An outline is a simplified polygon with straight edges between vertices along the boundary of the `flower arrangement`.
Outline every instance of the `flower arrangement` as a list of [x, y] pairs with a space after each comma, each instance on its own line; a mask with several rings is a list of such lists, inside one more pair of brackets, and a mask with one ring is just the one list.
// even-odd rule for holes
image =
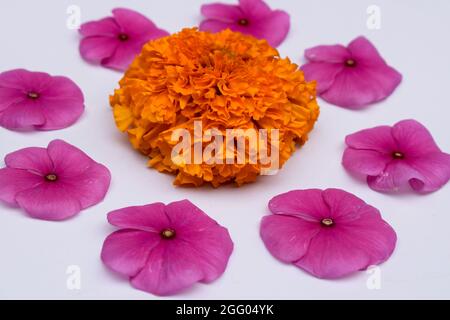
[[295, 150], [295, 144], [304, 144], [319, 114], [319, 108], [316, 100], [314, 82], [306, 82], [303, 73], [288, 59], [282, 59], [276, 50], [265, 41], [227, 30], [216, 33], [202, 32], [195, 29], [185, 29], [179, 33], [147, 43], [126, 72], [110, 100], [117, 126], [122, 131], [127, 133], [133, 146], [150, 158], [149, 165], [162, 172], [176, 173], [175, 184], [200, 186], [206, 181], [216, 187], [232, 180], [238, 185], [253, 181], [262, 170], [261, 163], [251, 163], [249, 157], [241, 163], [189, 163], [175, 163], [172, 154], [173, 148], [178, 142], [173, 136], [175, 130], [183, 129], [193, 133], [195, 121], [199, 121], [203, 130], [216, 129], [223, 133], [228, 129], [279, 129], [279, 135], [279, 165], [283, 165]]
[[[319, 116], [316, 94], [328, 103], [357, 111], [389, 97], [402, 81], [402, 75], [385, 61], [372, 43], [364, 37], [358, 37], [348, 45], [319, 45], [305, 51], [306, 63], [300, 68], [287, 58], [282, 58], [274, 47], [282, 43], [289, 32], [290, 18], [288, 12], [271, 9], [263, 0], [240, 0], [236, 5], [215, 3], [203, 5], [201, 11], [205, 19], [199, 26], [171, 35], [140, 13], [124, 8], [113, 9], [112, 16], [81, 25], [80, 55], [88, 62], [125, 72], [110, 100], [117, 128], [127, 134], [133, 147], [148, 157], [150, 167], [176, 175], [174, 184], [199, 186], [208, 183], [215, 187], [230, 182], [241, 185], [255, 180], [258, 175], [273, 173], [291, 157], [297, 146], [305, 143]], [[102, 262], [111, 270], [128, 278], [135, 288], [158, 295], [175, 294], [198, 283], [212, 283], [226, 271], [234, 246], [229, 231], [189, 201], [183, 200], [165, 205], [160, 202], [110, 211], [107, 222], [119, 228], [105, 238], [101, 253]], [[270, 214], [261, 219], [260, 236], [269, 253], [279, 260], [293, 265], [318, 278], [332, 279], [345, 277], [357, 271], [385, 262], [395, 250], [397, 235], [378, 210], [347, 191], [331, 188], [296, 190], [280, 194], [269, 201]], [[70, 143], [58, 139], [50, 142], [47, 147], [29, 147], [6, 154], [4, 168], [0, 168], [0, 201], [10, 206], [19, 207], [35, 219], [58, 221], [69, 219], [101, 202], [107, 194], [111, 178], [110, 170]], [[346, 137], [342, 165], [350, 173], [364, 178], [371, 189], [386, 193], [408, 190], [423, 194], [437, 191], [450, 180], [450, 155], [440, 149], [427, 128], [416, 120], [403, 120], [392, 126], [380, 126], [355, 132]], [[76, 83], [65, 77], [17, 69], [0, 73], [0, 126], [13, 131], [45, 131], [66, 128], [78, 121], [85, 109], [83, 93]]]

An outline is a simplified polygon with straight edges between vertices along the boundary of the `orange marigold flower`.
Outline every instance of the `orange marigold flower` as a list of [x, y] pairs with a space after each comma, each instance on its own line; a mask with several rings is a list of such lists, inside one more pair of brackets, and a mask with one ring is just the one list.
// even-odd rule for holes
[[[279, 156], [279, 167], [283, 165], [295, 150], [296, 145], [304, 144], [319, 114], [319, 108], [316, 101], [315, 83], [305, 81], [302, 71], [288, 59], [282, 59], [277, 51], [265, 41], [228, 30], [217, 33], [200, 32], [196, 29], [185, 29], [176, 34], [148, 42], [126, 72], [110, 100], [117, 126], [121, 131], [126, 132], [133, 147], [149, 157], [149, 165], [160, 171], [177, 174], [174, 184], [200, 186], [206, 181], [216, 187], [224, 183], [233, 181], [238, 185], [253, 181], [267, 165], [261, 162], [261, 155], [257, 154], [257, 162], [251, 161], [251, 146], [245, 153], [243, 162], [229, 161], [228, 145], [220, 146], [220, 153], [228, 154], [223, 162], [207, 162], [212, 158], [203, 154], [202, 162], [177, 161], [173, 156], [174, 147], [180, 142], [172, 137], [178, 128], [191, 132], [193, 138], [189, 145], [194, 151], [196, 143], [200, 143], [201, 151], [205, 152], [211, 128], [226, 135], [227, 129], [278, 129], [279, 135], [276, 151]], [[201, 137], [194, 137], [196, 122], [201, 124]], [[267, 149], [274, 145], [272, 140], [268, 139]], [[232, 161], [239, 155], [233, 151]]]

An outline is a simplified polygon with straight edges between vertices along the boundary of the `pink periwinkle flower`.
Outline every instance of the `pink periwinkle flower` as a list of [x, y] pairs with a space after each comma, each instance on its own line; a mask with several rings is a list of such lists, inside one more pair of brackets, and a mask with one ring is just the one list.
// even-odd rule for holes
[[262, 0], [239, 0], [239, 5], [231, 5], [219, 3], [207, 4], [202, 6], [201, 13], [206, 19], [200, 23], [200, 30], [204, 31], [217, 32], [225, 29], [229, 29], [240, 32], [245, 34], [249, 34], [259, 39], [266, 39], [270, 45], [275, 47], [281, 44], [288, 34], [290, 27], [290, 19], [289, 14], [281, 10], [271, 10], [269, 6]]
[[317, 92], [323, 99], [332, 104], [351, 109], [360, 109], [368, 105], [382, 100], [390, 96], [400, 83], [402, 78], [401, 74], [385, 62], [371, 42], [364, 37], [360, 36], [354, 40], [346, 47], [342, 45], [321, 45], [305, 50], [305, 57], [310, 61], [301, 67], [308, 81], [317, 80]]
[[94, 161], [79, 149], [61, 140], [53, 140], [47, 148], [31, 147], [19, 150], [9, 154], [5, 158], [6, 168], [0, 169], [0, 200], [12, 206], [17, 206], [22, 208], [33, 218], [48, 220], [65, 220], [75, 215], [81, 211], [102, 201], [109, 187], [110, 181], [110, 172], [106, 167]]
[[317, 277], [329, 279], [344, 277], [359, 270], [363, 270], [370, 266], [379, 264], [387, 260], [393, 252], [396, 242], [396, 234], [389, 224], [383, 220], [378, 210], [352, 194], [338, 189], [310, 189], [291, 191], [274, 197], [269, 203], [269, 208], [273, 214], [262, 218], [260, 233], [265, 245], [271, 254], [278, 259], [286, 263], [291, 263]]
[[117, 8], [112, 11], [114, 17], [107, 17], [97, 21], [88, 22], [83, 24], [80, 29], [80, 33], [83, 37], [80, 44], [80, 52], [82, 57], [87, 61], [94, 64], [99, 64], [105, 67], [122, 71], [126, 70], [133, 60], [141, 51], [144, 44], [151, 40], [170, 35], [167, 31], [160, 29], [150, 20], [141, 14], [132, 10], [121, 8]]
[[108, 222], [122, 229], [109, 235], [104, 242], [101, 257], [104, 263], [112, 270], [130, 278], [130, 282], [135, 288], [159, 295], [167, 295], [174, 294], [193, 285], [197, 282], [209, 283], [217, 279], [225, 270], [230, 256], [233, 250], [233, 243], [227, 230], [186, 199], [166, 205], [162, 203], [155, 203], [143, 206], [128, 207], [108, 213]]
[[403, 120], [392, 126], [380, 126], [360, 131], [347, 136], [346, 141], [347, 147], [343, 156], [343, 165], [348, 171], [357, 175], [366, 177], [368, 185], [376, 191], [389, 192], [403, 190], [409, 186], [418, 193], [428, 193], [438, 190], [450, 180], [450, 155], [441, 151], [428, 130], [421, 124], [414, 120]]
[[40, 72], [33, 72], [22, 69], [17, 69], [0, 73], [0, 125], [11, 130], [18, 130], [22, 131], [35, 129], [38, 130], [53, 130], [65, 128], [76, 122], [82, 114], [84, 110], [84, 97], [82, 91], [73, 81], [66, 77], [60, 76], [52, 76], [46, 73]]

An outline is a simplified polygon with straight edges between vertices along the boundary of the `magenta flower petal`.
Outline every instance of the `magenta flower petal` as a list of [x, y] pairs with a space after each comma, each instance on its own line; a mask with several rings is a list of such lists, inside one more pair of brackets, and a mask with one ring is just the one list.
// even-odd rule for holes
[[322, 45], [305, 50], [305, 55], [309, 62], [301, 67], [308, 81], [316, 80], [318, 83], [318, 92], [321, 97], [332, 104], [352, 109], [359, 109], [368, 105], [382, 100], [390, 96], [399, 84], [402, 78], [401, 74], [387, 64], [370, 41], [363, 37], [358, 37], [349, 44], [347, 48], [340, 45], [332, 45], [328, 46]]
[[210, 20], [216, 20], [228, 23], [233, 23], [239, 20], [243, 15], [243, 10], [237, 5], [231, 5], [219, 3], [208, 4], [202, 5], [201, 10], [201, 14], [206, 18]]
[[104, 243], [101, 256], [104, 263], [113, 270], [129, 277], [133, 287], [158, 295], [167, 295], [172, 294], [191, 286], [198, 281], [207, 283], [215, 280], [224, 272], [233, 248], [233, 244], [227, 230], [219, 225], [198, 208], [188, 201], [184, 200], [165, 205], [158, 203], [137, 207], [130, 207], [117, 210], [108, 214], [108, 219], [111, 224], [124, 228], [114, 233], [107, 238]]
[[117, 8], [112, 10], [113, 15], [115, 20], [122, 30], [126, 32], [126, 34], [133, 37], [145, 36], [149, 38], [144, 43], [148, 41], [156, 38], [163, 37], [170, 34], [166, 31], [158, 28], [153, 22], [143, 15], [137, 12], [127, 9], [121, 8]]
[[392, 157], [391, 160], [385, 167], [382, 172], [375, 175], [367, 175], [367, 181], [368, 185], [374, 190], [382, 192], [386, 192], [403, 190], [405, 186], [407, 186], [410, 180], [414, 179], [418, 179], [423, 180], [422, 175], [404, 161], [392, 161]]
[[79, 49], [80, 53], [84, 60], [90, 63], [95, 64], [102, 64], [103, 60], [108, 58], [112, 56], [115, 52], [120, 44], [119, 42], [113, 40], [109, 37], [91, 36], [93, 37], [88, 37], [81, 40]]
[[[394, 231], [381, 217], [378, 210], [368, 205], [363, 201], [351, 194], [339, 189], [327, 189], [320, 193], [320, 190], [302, 190], [294, 191], [275, 197], [269, 204], [270, 209], [272, 201], [279, 201], [280, 197], [287, 199], [291, 197], [290, 203], [298, 202], [299, 212], [272, 215], [263, 218], [261, 226], [261, 236], [269, 252], [281, 261], [291, 263], [317, 277], [330, 279], [343, 277], [359, 270], [363, 270], [372, 265], [380, 264], [388, 259], [394, 250], [396, 242], [396, 235]], [[327, 208], [325, 213], [320, 210], [321, 218], [314, 221], [308, 218], [317, 207]], [[319, 205], [320, 200], [316, 194], [321, 194], [321, 204]], [[316, 195], [311, 199], [312, 194]]]
[[102, 66], [112, 69], [119, 70], [125, 70], [132, 62], [141, 50], [145, 43], [135, 42], [130, 40], [126, 43], [119, 43], [116, 48], [114, 54], [103, 58], [101, 62]]
[[275, 10], [264, 18], [262, 18], [264, 22], [258, 22], [258, 28], [255, 28], [252, 34], [258, 38], [262, 39], [266, 39], [274, 48], [280, 45], [288, 35], [290, 28], [290, 17], [288, 13], [284, 11], [280, 10]]
[[81, 175], [91, 168], [92, 164], [95, 163], [91, 158], [77, 148], [61, 140], [54, 140], [49, 143], [46, 151], [53, 164], [53, 170], [58, 173], [59, 176], [72, 177], [77, 177]]
[[135, 276], [143, 267], [146, 263], [150, 252], [154, 247], [158, 245], [161, 239], [158, 233], [154, 233], [135, 230], [120, 230], [111, 234], [105, 239], [104, 246], [101, 255], [102, 260], [114, 271], [131, 277]]
[[167, 31], [160, 29], [151, 21], [140, 13], [128, 9], [118, 8], [113, 10], [113, 17], [109, 17], [96, 21], [87, 22], [81, 26], [80, 31], [82, 38], [79, 49], [82, 57], [88, 62], [101, 65], [105, 67], [122, 71], [126, 70], [133, 60], [140, 52], [144, 44], [151, 40], [169, 35]]
[[[392, 137], [397, 143], [398, 148], [412, 156], [416, 157], [429, 155], [437, 152], [440, 153], [441, 151], [434, 140], [430, 132], [420, 123], [414, 120], [403, 120], [394, 125], [392, 129]], [[417, 146], [420, 145], [420, 148]]]
[[98, 36], [115, 36], [120, 31], [120, 27], [114, 18], [108, 17], [95, 21], [87, 22], [81, 25], [79, 31], [81, 35], [85, 37]]
[[337, 75], [340, 74], [345, 67], [343, 64], [337, 63], [333, 64], [325, 62], [318, 62], [314, 63], [310, 63], [302, 66], [302, 70], [307, 77], [308, 81], [317, 81], [317, 92], [319, 95], [329, 89], [333, 84]]
[[225, 229], [221, 227], [205, 213], [197, 207], [192, 204], [189, 200], [183, 200], [179, 201], [173, 202], [165, 206], [165, 211], [169, 219], [174, 227], [178, 228], [182, 228], [184, 233], [188, 234], [200, 232], [208, 228], [213, 227], [216, 229]]
[[[322, 194], [322, 190], [318, 189], [308, 189], [306, 190], [296, 190], [281, 194], [273, 198], [269, 203], [269, 208], [272, 213], [283, 215], [301, 215], [302, 218], [307, 221], [319, 221], [320, 219], [328, 214], [328, 208], [323, 200]], [[306, 202], [300, 201], [304, 198], [308, 198], [310, 200]]]
[[[233, 244], [230, 240], [230, 236], [228, 232], [225, 228], [221, 227], [218, 232], [215, 228], [199, 229], [195, 230], [196, 232], [191, 231], [190, 233], [186, 232], [186, 242], [190, 244], [195, 251], [195, 253], [193, 257], [197, 263], [201, 263], [203, 272], [203, 276], [200, 281], [204, 283], [210, 283], [216, 280], [225, 272], [229, 258], [233, 250]], [[222, 249], [217, 250], [218, 246]]]
[[84, 98], [82, 93], [78, 86], [71, 80], [65, 77], [59, 76], [52, 77], [48, 74], [40, 72], [32, 72], [21, 69], [4, 72], [0, 74], [0, 125], [11, 130], [27, 130], [31, 129], [44, 130], [53, 130], [65, 128], [76, 122], [84, 111]]
[[344, 107], [357, 109], [382, 100], [390, 96], [401, 81], [401, 75], [389, 66], [383, 66], [366, 67], [365, 69], [356, 67], [353, 69], [346, 68], [346, 71], [337, 75], [333, 84], [329, 89], [321, 94], [321, 97], [328, 102]]
[[175, 244], [173, 243], [164, 243], [154, 248], [149, 254], [148, 261], [137, 275], [130, 280], [132, 285], [138, 289], [162, 296], [175, 294], [180, 291], [191, 286], [195, 283], [200, 281], [204, 277], [202, 269], [196, 256], [189, 244], [181, 241]]
[[45, 148], [33, 147], [28, 147], [8, 154], [5, 158], [5, 162], [8, 168], [20, 169], [30, 171], [36, 173], [42, 173], [51, 172], [53, 169], [53, 162], [49, 156], [48, 152]]
[[383, 172], [387, 165], [392, 159], [390, 155], [388, 155], [372, 150], [358, 150], [347, 148], [344, 153], [343, 157], [342, 162], [345, 168], [352, 172], [357, 172], [364, 175], [369, 176], [374, 176], [378, 175]]
[[312, 222], [295, 216], [283, 215], [271, 215], [263, 218], [260, 229], [261, 237], [267, 248], [277, 259], [287, 263], [298, 260], [305, 255], [308, 250], [309, 244], [311, 240], [320, 231], [316, 226], [316, 222]]
[[401, 190], [409, 184], [413, 190], [422, 193], [429, 193], [437, 190], [447, 183], [450, 178], [450, 155], [441, 152], [437, 152], [426, 156], [414, 158], [409, 160], [392, 162], [388, 164], [381, 174], [374, 176], [368, 176], [367, 181], [370, 187], [376, 191], [387, 192]]
[[392, 159], [392, 151], [386, 152], [386, 150], [398, 150], [397, 144], [391, 133], [391, 127], [387, 126], [380, 126], [375, 128], [366, 130], [362, 130], [346, 137], [346, 144], [351, 147], [345, 150], [342, 161], [344, 167], [351, 172], [366, 176], [376, 176], [383, 172], [387, 165]]
[[369, 40], [362, 36], [355, 38], [347, 47], [350, 54], [350, 58], [357, 59], [360, 64], [363, 64], [368, 66], [373, 65], [381, 65], [385, 67], [386, 63], [379, 53], [375, 47]]
[[344, 277], [359, 270], [363, 270], [371, 265], [368, 254], [359, 247], [356, 241], [352, 242], [351, 236], [345, 232], [340, 232], [337, 230], [334, 232], [322, 233], [321, 235], [313, 239], [309, 245], [307, 254], [294, 263], [297, 266], [319, 278], [332, 279]]
[[200, 30], [203, 31], [213, 32], [214, 33], [219, 32], [226, 29], [229, 29], [233, 31], [244, 33], [244, 32], [243, 28], [239, 26], [240, 25], [231, 27], [229, 22], [224, 21], [220, 20], [215, 20], [209, 19], [211, 20], [206, 20], [202, 21], [199, 27]]
[[158, 233], [166, 227], [170, 222], [165, 211], [165, 205], [162, 203], [154, 203], [149, 205], [139, 206], [135, 206], [124, 208], [110, 212], [108, 215], [108, 222], [115, 226], [126, 229], [133, 229]]
[[432, 192], [440, 188], [450, 180], [450, 155], [442, 152], [436, 152], [429, 155], [410, 160], [409, 165], [417, 171], [420, 175], [409, 180], [411, 186], [416, 192], [425, 193]]
[[302, 258], [295, 262], [295, 265], [307, 271], [317, 277], [332, 279], [346, 276], [358, 270], [363, 270], [370, 266], [379, 264], [387, 260], [393, 252], [396, 242], [396, 235], [393, 229], [384, 221], [380, 217], [377, 210], [374, 208], [372, 212], [368, 212], [357, 219], [339, 228], [336, 222], [336, 229], [331, 232], [322, 232], [311, 240], [308, 252]]
[[345, 61], [351, 57], [349, 50], [345, 47], [341, 45], [322, 45], [311, 48], [305, 50], [305, 57], [309, 60], [315, 62], [335, 63], [342, 64], [343, 61]]
[[[196, 259], [203, 262], [203, 277], [201, 281], [208, 283], [217, 279], [225, 270], [229, 257], [233, 250], [233, 243], [229, 241], [230, 237], [227, 229], [219, 225], [202, 211], [187, 200], [172, 202], [166, 206], [166, 212], [168, 217], [172, 223], [174, 229], [184, 230], [182, 236], [185, 241], [189, 243], [196, 252]], [[221, 250], [215, 249], [221, 246]]]
[[84, 110], [84, 97], [82, 92], [78, 86], [73, 81], [66, 77], [57, 76], [52, 79], [51, 84], [40, 94], [41, 98], [42, 112], [45, 119], [45, 123], [39, 127], [39, 130], [53, 130], [69, 126], [75, 123], [83, 112]]
[[46, 120], [43, 114], [42, 109], [42, 105], [36, 102], [22, 101], [11, 105], [2, 112], [0, 114], [0, 126], [12, 130], [29, 129], [27, 128], [39, 127], [45, 124]]
[[62, 220], [72, 217], [83, 209], [90, 207], [103, 200], [109, 187], [110, 181], [110, 174], [108, 169], [90, 158], [80, 150], [60, 140], [53, 140], [46, 149], [44, 148], [25, 148], [12, 153], [5, 157], [6, 168], [0, 169], [0, 200], [12, 205], [16, 205], [22, 208], [31, 216], [35, 218], [49, 220]]
[[16, 70], [11, 70], [0, 73], [0, 87], [5, 88], [10, 88], [19, 90], [23, 92], [34, 91], [37, 93], [48, 88], [53, 78], [49, 74], [42, 72], [31, 72], [24, 69], [14, 69]]
[[69, 176], [66, 171], [62, 170], [61, 177], [64, 177], [64, 185], [66, 189], [72, 190], [72, 196], [77, 198], [80, 204], [82, 209], [90, 207], [102, 201], [104, 198], [109, 188], [111, 176], [108, 169], [102, 165], [95, 163], [92, 159], [92, 164], [84, 170], [84, 172], [76, 176]]
[[350, 193], [340, 189], [327, 189], [322, 192], [322, 196], [324, 201], [328, 208], [328, 212], [327, 215], [321, 218], [326, 218], [331, 217], [335, 222], [344, 223], [360, 219], [362, 215], [366, 214], [368, 210], [369, 211], [373, 211], [374, 208], [368, 205], [361, 199]]
[[266, 17], [268, 15], [273, 12], [267, 4], [262, 0], [239, 0], [239, 7], [245, 12], [252, 15], [253, 16], [262, 19]]
[[252, 35], [257, 38], [262, 39], [266, 39], [271, 45], [276, 47], [284, 41], [290, 29], [290, 17], [285, 11], [277, 10], [271, 10], [269, 6], [262, 0], [240, 0], [238, 5], [231, 5], [216, 3], [203, 5], [201, 9], [202, 14], [206, 19], [200, 23], [200, 30], [204, 31], [217, 32], [228, 28], [234, 31]]
[[377, 151], [381, 153], [387, 153], [390, 155], [391, 151], [398, 149], [397, 142], [392, 135], [390, 126], [379, 126], [372, 128], [359, 131], [353, 134], [349, 135], [345, 138], [345, 143], [350, 147], [354, 149], [363, 150], [361, 149]]
[[80, 116], [84, 111], [84, 105], [78, 101], [74, 100], [68, 100], [64, 101], [63, 99], [59, 100], [45, 100], [42, 105], [42, 112], [45, 119], [45, 123], [37, 127], [38, 130], [56, 130], [62, 128], [67, 127], [73, 124], [78, 120]]
[[20, 192], [15, 195], [15, 199], [18, 205], [26, 211], [32, 218], [47, 220], [55, 220], [55, 221], [68, 219], [81, 211], [82, 207], [78, 199], [71, 194], [67, 192], [66, 188], [60, 183], [56, 184], [42, 183], [34, 187]]
[[404, 189], [409, 186], [416, 192], [425, 193], [436, 191], [450, 180], [450, 155], [441, 151], [428, 130], [421, 124], [414, 120], [405, 120], [399, 122], [392, 127], [384, 126], [363, 130], [346, 137], [347, 150], [345, 150], [342, 163], [345, 168], [352, 173], [365, 176], [370, 187], [375, 190], [383, 192], [390, 192]]
[[0, 171], [0, 200], [8, 204], [13, 206], [17, 206], [16, 198], [16, 194], [22, 191], [30, 189], [42, 183], [42, 177], [38, 175], [32, 173], [25, 170], [22, 170], [10, 168], [2, 168]]
[[6, 109], [11, 105], [22, 101], [20, 94], [21, 93], [20, 89], [10, 88], [0, 87], [0, 113]]

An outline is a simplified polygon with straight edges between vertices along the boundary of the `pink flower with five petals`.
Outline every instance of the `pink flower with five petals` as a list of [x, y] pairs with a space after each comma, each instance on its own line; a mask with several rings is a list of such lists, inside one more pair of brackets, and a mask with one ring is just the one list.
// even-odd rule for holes
[[380, 126], [360, 131], [347, 136], [346, 140], [347, 148], [344, 153], [342, 162], [344, 167], [352, 173], [366, 177], [369, 186], [376, 191], [389, 192], [401, 190], [409, 186], [418, 193], [428, 193], [438, 190], [450, 180], [450, 154], [442, 152], [435, 142], [429, 131], [421, 124], [414, 120], [403, 120], [392, 126]]
[[41, 130], [53, 130], [65, 128], [76, 122], [82, 114], [84, 110], [84, 97], [82, 91], [73, 81], [66, 77], [60, 76], [50, 76], [49, 74], [41, 72], [33, 72], [22, 69], [17, 69], [0, 73], [0, 125], [11, 130], [28, 130], [32, 129]]
[[370, 266], [379, 264], [387, 260], [391, 255], [396, 245], [396, 235], [393, 229], [382, 219], [378, 210], [350, 193], [337, 189], [310, 189], [306, 190], [296, 190], [276, 196], [269, 203], [269, 208], [273, 214], [263, 218], [260, 231], [263, 242], [272, 255], [283, 262], [291, 263], [317, 277], [331, 279], [344, 277], [359, 270], [363, 270]]
[[401, 74], [385, 62], [371, 42], [364, 37], [360, 36], [354, 40], [346, 47], [339, 45], [322, 45], [305, 50], [305, 57], [310, 61], [301, 67], [308, 81], [317, 80], [317, 92], [323, 99], [332, 104], [351, 109], [360, 109], [365, 106], [382, 100], [390, 96], [400, 83], [402, 78]]
[[162, 203], [154, 203], [149, 205], [124, 208], [108, 213], [108, 222], [122, 229], [113, 233], [107, 237], [103, 245], [101, 256], [104, 263], [112, 270], [130, 278], [131, 284], [138, 289], [158, 295], [167, 295], [174, 294], [193, 285], [197, 282], [209, 283], [217, 279], [225, 270], [230, 256], [233, 250], [233, 243], [227, 230], [186, 199], [166, 205]]
[[105, 196], [110, 184], [110, 172], [106, 167], [94, 161], [79, 149], [61, 140], [53, 140], [46, 148], [32, 147], [19, 150], [9, 154], [5, 158], [6, 168], [0, 169], [0, 200], [10, 205], [22, 207], [33, 218], [48, 220], [65, 220], [75, 215], [81, 211], [102, 201]]
[[206, 18], [200, 25], [200, 30], [204, 31], [217, 32], [226, 29], [252, 35], [259, 39], [266, 39], [270, 45], [275, 47], [281, 44], [288, 34], [290, 27], [290, 19], [289, 14], [281, 10], [271, 10], [269, 6], [262, 0], [239, 0], [239, 5], [232, 5], [217, 3], [203, 5], [201, 9], [202, 15]]
[[122, 71], [126, 70], [133, 60], [141, 51], [144, 44], [151, 40], [170, 35], [167, 31], [160, 29], [150, 20], [141, 14], [132, 10], [121, 8], [117, 8], [112, 11], [114, 17], [107, 17], [97, 21], [88, 22], [83, 24], [80, 29], [80, 33], [83, 37], [80, 44], [80, 52], [82, 57], [87, 61], [94, 64], [99, 64], [105, 67]]

